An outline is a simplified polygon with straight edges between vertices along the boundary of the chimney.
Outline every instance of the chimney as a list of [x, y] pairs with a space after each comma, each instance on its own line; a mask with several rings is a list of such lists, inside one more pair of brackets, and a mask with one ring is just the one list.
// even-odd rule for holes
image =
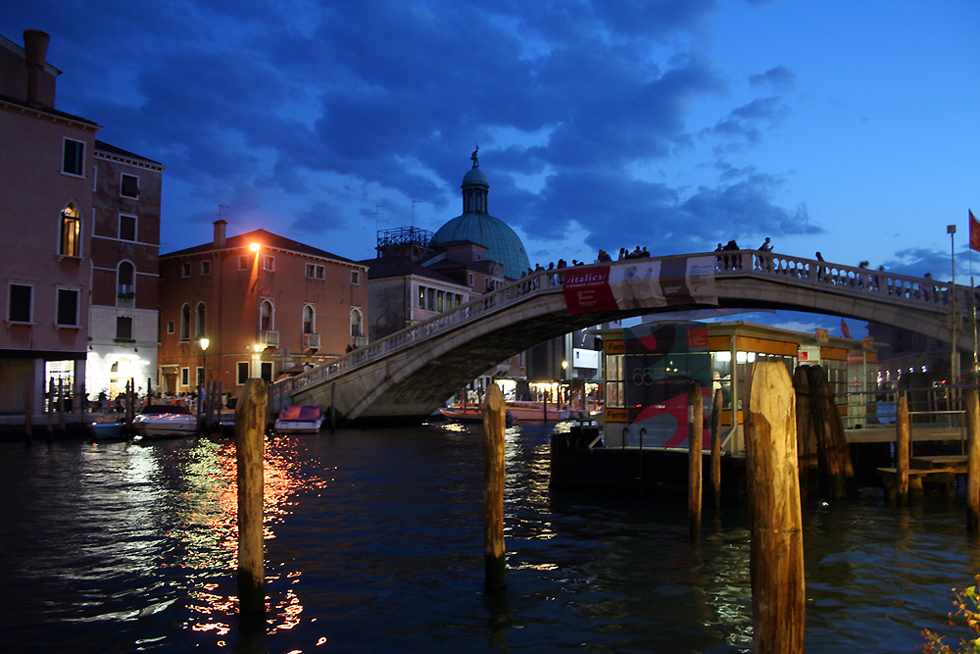
[[38, 97], [40, 78], [46, 62], [46, 56], [50, 38], [48, 34], [42, 31], [29, 29], [23, 32], [27, 70], [28, 74], [27, 104], [37, 107], [41, 104]]
[[226, 243], [226, 231], [227, 221], [220, 219], [213, 223], [214, 227], [214, 246], [217, 248], [224, 248]]

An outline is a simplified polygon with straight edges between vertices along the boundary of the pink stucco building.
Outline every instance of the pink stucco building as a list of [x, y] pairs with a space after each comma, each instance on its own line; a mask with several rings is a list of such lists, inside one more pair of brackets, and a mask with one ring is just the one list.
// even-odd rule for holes
[[0, 222], [5, 246], [0, 265], [0, 301], [4, 318], [0, 336], [0, 414], [23, 414], [29, 401], [37, 412], [43, 409], [43, 391], [49, 379], [57, 378], [77, 393], [83, 392], [87, 346], [87, 328], [91, 278], [92, 184], [95, 133], [101, 128], [92, 121], [55, 110], [55, 83], [60, 71], [46, 62], [48, 35], [34, 29], [24, 32], [25, 48], [0, 36], [0, 180]]

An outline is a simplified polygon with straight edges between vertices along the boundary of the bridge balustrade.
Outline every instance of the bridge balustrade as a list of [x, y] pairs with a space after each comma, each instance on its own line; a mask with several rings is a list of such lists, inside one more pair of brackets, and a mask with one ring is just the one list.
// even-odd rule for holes
[[[841, 292], [871, 293], [920, 307], [934, 305], [937, 311], [946, 311], [950, 301], [950, 284], [928, 279], [897, 275], [887, 272], [753, 250], [739, 250], [676, 256], [716, 256], [716, 279], [735, 277], [772, 278], [779, 281], [829, 287]], [[564, 276], [564, 268], [537, 271], [438, 315], [359, 348], [326, 364], [279, 382], [290, 393], [409, 347], [428, 338], [454, 329], [541, 293], [561, 292]], [[968, 306], [969, 292], [966, 286], [955, 290], [960, 306]], [[592, 265], [599, 266], [613, 266], [623, 263], [615, 261]]]

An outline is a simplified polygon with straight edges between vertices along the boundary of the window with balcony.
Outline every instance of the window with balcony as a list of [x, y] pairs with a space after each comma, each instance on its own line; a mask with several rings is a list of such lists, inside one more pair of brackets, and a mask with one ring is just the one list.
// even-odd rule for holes
[[28, 323], [32, 322], [33, 298], [33, 287], [29, 285], [19, 284], [10, 284], [8, 287], [8, 321], [15, 322]]
[[363, 336], [363, 316], [360, 310], [356, 309], [351, 309], [350, 320], [351, 334], [352, 338], [358, 338]]
[[119, 264], [117, 271], [117, 306], [125, 306], [132, 307], [134, 304], [135, 292], [135, 266], [130, 262], [124, 261]]
[[274, 317], [273, 304], [268, 300], [263, 300], [260, 306], [260, 330], [265, 331], [269, 331], [274, 329], [274, 323], [273, 319]]
[[303, 334], [310, 334], [315, 332], [315, 311], [312, 305], [305, 305], [303, 309]]
[[139, 197], [139, 182], [138, 177], [131, 175], [121, 174], [120, 195], [123, 197], [135, 199]]
[[83, 176], [84, 172], [84, 153], [85, 143], [81, 141], [65, 138], [63, 144], [63, 165], [62, 172], [66, 174], [78, 176]]
[[64, 256], [75, 257], [80, 257], [80, 242], [81, 226], [80, 213], [73, 204], [69, 204], [61, 213], [60, 247], [58, 253]]

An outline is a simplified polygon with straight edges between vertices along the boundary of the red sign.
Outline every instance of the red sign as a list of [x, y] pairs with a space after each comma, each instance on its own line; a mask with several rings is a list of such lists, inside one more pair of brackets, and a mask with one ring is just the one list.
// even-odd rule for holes
[[618, 306], [609, 283], [609, 266], [601, 267], [586, 267], [566, 268], [564, 274], [563, 290], [569, 314], [574, 314], [594, 311], [617, 310]]

